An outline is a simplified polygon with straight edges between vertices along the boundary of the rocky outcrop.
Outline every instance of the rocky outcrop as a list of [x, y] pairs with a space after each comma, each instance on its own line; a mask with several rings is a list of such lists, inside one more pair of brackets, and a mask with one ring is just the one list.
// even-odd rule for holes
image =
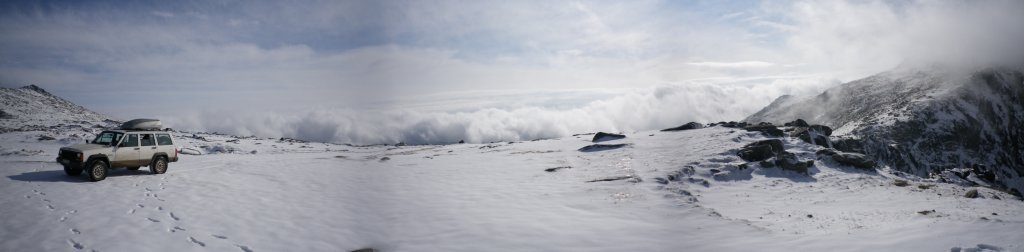
[[763, 125], [748, 126], [743, 129], [750, 131], [755, 131], [760, 132], [764, 135], [770, 137], [781, 137], [785, 135], [783, 131], [775, 126], [770, 124], [765, 125], [761, 124]]
[[601, 132], [597, 132], [592, 139], [592, 142], [599, 142], [615, 140], [626, 138], [626, 136], [625, 135], [609, 133]]
[[1024, 190], [1024, 139], [1024, 109], [1024, 67], [1006, 67], [968, 70], [931, 66], [926, 68], [901, 68], [844, 84], [827, 90], [819, 95], [806, 99], [780, 98], [770, 106], [745, 119], [749, 122], [756, 121], [784, 122], [800, 118], [812, 118], [817, 122], [835, 129], [842, 129], [842, 134], [857, 141], [833, 143], [833, 147], [845, 151], [861, 152], [896, 170], [923, 177], [953, 169], [968, 167], [978, 164], [987, 166], [995, 174], [994, 187]]
[[594, 145], [589, 145], [578, 149], [578, 151], [583, 152], [592, 152], [608, 150], [616, 149], [620, 148], [625, 147], [628, 145], [626, 144], [592, 144]]
[[870, 170], [874, 170], [877, 165], [875, 161], [871, 158], [863, 154], [856, 153], [842, 152], [836, 152], [835, 154], [831, 155], [832, 159], [842, 164], [853, 166], [857, 168], [865, 169]]
[[749, 162], [762, 161], [780, 154], [784, 152], [784, 147], [782, 141], [778, 139], [771, 139], [754, 142], [746, 145], [737, 152], [737, 155], [744, 160]]
[[690, 122], [683, 125], [671, 128], [660, 130], [664, 132], [677, 131], [687, 130], [704, 128], [704, 125], [700, 123], [694, 122]]

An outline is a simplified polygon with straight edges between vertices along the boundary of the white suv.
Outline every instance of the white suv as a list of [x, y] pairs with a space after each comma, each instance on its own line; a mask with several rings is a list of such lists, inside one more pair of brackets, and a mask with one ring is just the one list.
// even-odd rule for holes
[[109, 169], [118, 168], [127, 168], [131, 170], [136, 170], [143, 166], [148, 166], [153, 174], [162, 174], [166, 172], [169, 162], [177, 162], [180, 149], [174, 146], [173, 137], [170, 132], [150, 130], [106, 130], [97, 135], [95, 139], [89, 143], [62, 147], [56, 160], [63, 165], [67, 175], [76, 176], [86, 171], [90, 180], [97, 181], [105, 179]]

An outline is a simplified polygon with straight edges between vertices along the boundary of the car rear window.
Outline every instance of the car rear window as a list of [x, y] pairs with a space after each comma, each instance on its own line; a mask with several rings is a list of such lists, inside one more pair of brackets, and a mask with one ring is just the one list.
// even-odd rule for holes
[[169, 134], [158, 134], [156, 135], [158, 144], [163, 146], [164, 145], [172, 145], [173, 143], [171, 138]]
[[151, 134], [140, 134], [141, 138], [141, 142], [142, 146], [153, 146], [155, 145], [155, 141], [153, 135]]
[[122, 147], [137, 147], [139, 142], [138, 135], [136, 134], [128, 134], [127, 137], [121, 144]]

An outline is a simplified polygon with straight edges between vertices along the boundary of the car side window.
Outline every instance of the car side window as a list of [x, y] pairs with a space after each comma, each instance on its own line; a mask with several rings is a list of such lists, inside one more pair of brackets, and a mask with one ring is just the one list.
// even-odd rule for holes
[[138, 135], [136, 134], [128, 134], [125, 140], [121, 143], [121, 147], [137, 147], [139, 142]]
[[155, 144], [155, 140], [152, 134], [140, 134], [141, 136], [141, 145], [144, 146], [154, 146]]
[[158, 134], [156, 135], [157, 139], [157, 143], [162, 146], [171, 145], [173, 144], [172, 140], [169, 134]]

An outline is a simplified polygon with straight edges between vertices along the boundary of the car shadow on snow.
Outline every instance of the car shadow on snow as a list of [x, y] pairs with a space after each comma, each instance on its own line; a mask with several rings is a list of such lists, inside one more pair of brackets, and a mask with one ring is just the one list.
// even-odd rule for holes
[[[67, 176], [63, 170], [48, 170], [44, 171], [40, 171], [26, 172], [21, 174], [8, 176], [12, 180], [30, 182], [66, 182], [73, 183], [90, 182], [84, 174], [76, 176]], [[152, 174], [147, 170], [135, 170], [135, 171], [124, 169], [114, 169], [108, 171], [107, 178], [126, 176], [142, 176]]]

